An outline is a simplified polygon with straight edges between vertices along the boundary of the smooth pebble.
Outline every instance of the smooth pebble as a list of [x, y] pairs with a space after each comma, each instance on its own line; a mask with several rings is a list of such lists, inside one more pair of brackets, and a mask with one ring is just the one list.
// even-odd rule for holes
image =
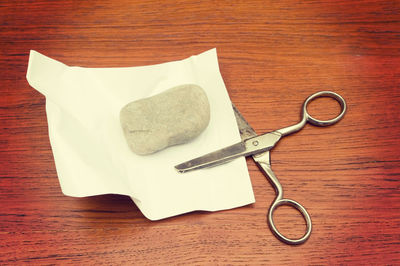
[[161, 150], [173, 145], [186, 143], [201, 134], [209, 124], [210, 116], [210, 108], [207, 96], [203, 89], [200, 86], [192, 84], [185, 84], [167, 90], [159, 94], [132, 102], [122, 108], [120, 114], [120, 122], [127, 142], [131, 150], [137, 154], [142, 155], [150, 154]]

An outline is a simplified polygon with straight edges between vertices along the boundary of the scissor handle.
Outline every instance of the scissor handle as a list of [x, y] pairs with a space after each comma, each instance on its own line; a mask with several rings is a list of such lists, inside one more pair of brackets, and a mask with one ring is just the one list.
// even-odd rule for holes
[[[295, 201], [290, 199], [286, 199], [285, 198], [281, 199], [276, 199], [271, 206], [268, 213], [268, 222], [271, 230], [277, 238], [287, 244], [297, 245], [300, 244], [304, 243], [310, 236], [312, 229], [312, 224], [311, 219], [307, 211], [302, 205]], [[279, 232], [274, 223], [273, 218], [273, 214], [276, 209], [280, 206], [282, 206], [283, 205], [292, 206], [300, 212], [304, 218], [306, 222], [306, 233], [301, 237], [297, 239], [291, 239], [285, 236]]]
[[[322, 91], [315, 93], [308, 97], [305, 101], [303, 105], [303, 117], [309, 122], [314, 125], [319, 126], [326, 126], [331, 125], [337, 122], [342, 119], [347, 109], [345, 100], [338, 94], [334, 92], [328, 91]], [[339, 103], [341, 107], [341, 111], [339, 115], [332, 119], [328, 120], [320, 120], [313, 117], [308, 113], [307, 109], [307, 105], [313, 100], [320, 97], [329, 97], [334, 99]]]
[[[315, 93], [308, 97], [305, 101], [303, 105], [302, 114], [302, 120], [298, 123], [294, 125], [277, 130], [282, 136], [285, 136], [296, 132], [303, 128], [307, 122], [317, 126], [328, 126], [333, 124], [337, 122], [342, 119], [345, 113], [347, 108], [346, 103], [343, 97], [336, 93], [331, 91], [322, 91]], [[313, 100], [320, 97], [329, 97], [335, 99], [339, 103], [341, 107], [341, 111], [339, 115], [333, 119], [327, 120], [320, 120], [313, 117], [308, 113], [307, 108], [308, 104]]]

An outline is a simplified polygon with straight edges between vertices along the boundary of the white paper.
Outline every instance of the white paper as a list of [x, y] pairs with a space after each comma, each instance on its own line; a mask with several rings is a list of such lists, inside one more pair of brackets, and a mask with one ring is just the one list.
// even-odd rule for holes
[[[45, 96], [49, 135], [61, 188], [65, 195], [79, 197], [107, 194], [121, 194], [130, 196], [142, 212], [148, 219], [156, 220], [196, 210], [214, 211], [233, 208], [253, 203], [254, 197], [245, 159], [240, 158], [221, 166], [180, 174], [173, 167], [178, 164], [193, 158], [240, 141], [239, 134], [228, 94], [219, 71], [216, 48], [183, 60], [149, 66], [118, 68], [95, 68], [71, 67], [31, 50], [27, 74], [27, 79], [30, 85]], [[119, 111], [129, 102], [154, 95], [172, 87], [186, 83], [197, 84], [205, 90], [209, 99], [211, 112], [209, 125], [201, 135], [189, 143], [173, 146], [151, 155], [142, 156], [134, 154], [129, 148], [123, 135], [119, 120]]]

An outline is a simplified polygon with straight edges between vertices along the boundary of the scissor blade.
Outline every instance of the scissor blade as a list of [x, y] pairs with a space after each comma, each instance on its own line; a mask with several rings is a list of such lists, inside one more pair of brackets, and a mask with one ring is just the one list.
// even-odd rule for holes
[[182, 173], [193, 170], [203, 168], [219, 165], [227, 162], [242, 156], [248, 156], [264, 152], [270, 150], [282, 136], [277, 132], [273, 132], [257, 136], [254, 130], [247, 122], [233, 104], [232, 104], [242, 141], [238, 143], [202, 156], [183, 163], [176, 166], [175, 167], [178, 171]]
[[241, 114], [232, 102], [232, 106], [241, 138], [242, 142], [233, 145], [211, 153], [205, 155], [183, 163], [174, 167], [181, 173], [201, 168], [207, 167], [213, 165], [217, 165], [222, 164], [242, 155], [246, 148], [244, 140], [248, 139], [257, 135], [253, 128], [251, 127]]
[[176, 169], [181, 173], [193, 170], [212, 166], [222, 164], [242, 155], [246, 151], [245, 142], [240, 142], [238, 143], [227, 147], [205, 155], [191, 160], [175, 166]]
[[248, 156], [261, 153], [270, 150], [279, 140], [282, 135], [277, 132], [271, 132], [263, 135], [253, 137], [244, 141], [238, 143], [202, 156], [175, 166], [178, 171], [182, 173], [193, 170], [218, 165], [232, 160], [238, 157], [244, 156]]
[[257, 135], [255, 131], [248, 123], [238, 110], [234, 104], [232, 102], [232, 105], [234, 112], [237, 124], [240, 134], [242, 141], [243, 141], [252, 137], [258, 136]]

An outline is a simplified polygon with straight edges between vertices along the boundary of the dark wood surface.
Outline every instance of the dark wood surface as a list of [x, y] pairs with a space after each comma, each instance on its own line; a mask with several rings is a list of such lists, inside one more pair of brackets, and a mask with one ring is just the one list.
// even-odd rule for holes
[[[400, 1], [96, 1], [0, 1], [0, 264], [98, 264], [238, 264], [400, 264], [400, 13]], [[85, 198], [65, 197], [60, 190], [48, 136], [44, 97], [28, 85], [25, 77], [30, 48], [70, 65], [92, 67], [148, 65], [184, 58], [217, 47], [222, 75], [232, 100], [257, 132], [262, 133], [298, 122], [300, 105], [306, 97], [319, 90], [333, 90], [344, 96], [348, 104], [348, 112], [341, 122], [325, 129], [309, 126], [294, 136], [285, 138], [272, 152], [273, 168], [283, 185], [286, 196], [297, 200], [307, 207], [313, 221], [313, 231], [310, 239], [301, 246], [288, 246], [278, 241], [271, 233], [266, 222], [266, 212], [274, 197], [274, 191], [252, 160], [247, 161], [257, 203], [245, 207], [213, 213], [195, 212], [155, 222], [146, 219], [127, 196], [108, 195]], [[304, 229], [304, 221], [294, 209], [281, 207], [275, 217], [280, 229], [290, 236], [298, 236]], [[340, 109], [334, 101], [322, 99], [312, 103], [309, 110], [320, 118], [333, 117]]]

